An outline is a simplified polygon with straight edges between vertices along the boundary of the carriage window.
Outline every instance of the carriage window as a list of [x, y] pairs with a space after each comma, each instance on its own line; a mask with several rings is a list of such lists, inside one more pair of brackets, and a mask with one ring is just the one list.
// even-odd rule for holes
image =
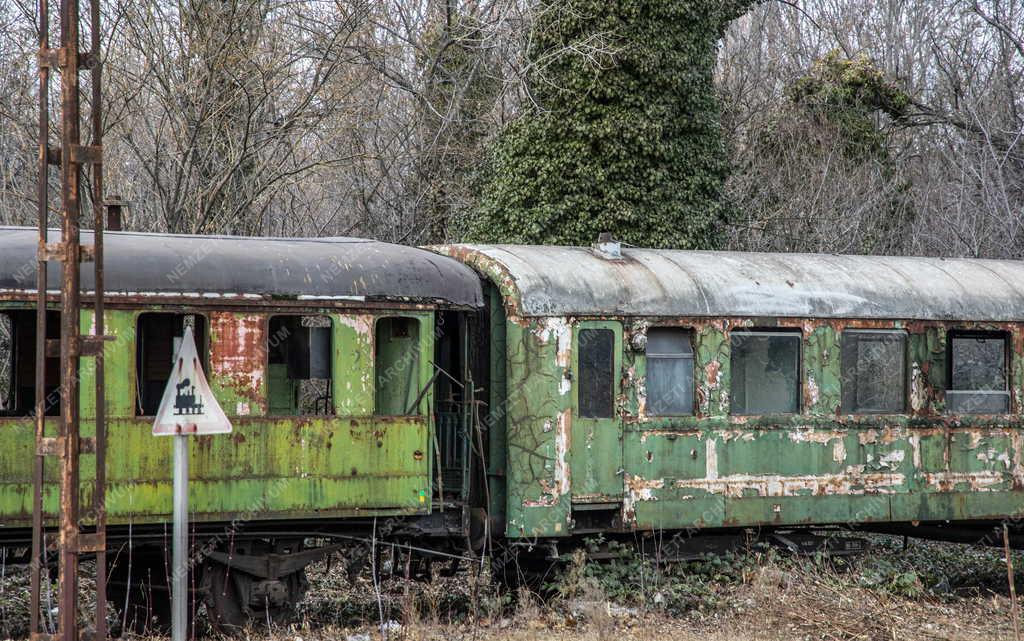
[[326, 316], [275, 316], [270, 318], [268, 340], [268, 377], [269, 411], [271, 416], [300, 415], [327, 415], [333, 412], [332, 393], [332, 320]]
[[[36, 310], [13, 310], [0, 313], [0, 417], [25, 417], [33, 415], [35, 410], [36, 334]], [[45, 416], [59, 416], [61, 407], [59, 357], [48, 357], [46, 361], [45, 402]], [[47, 312], [47, 338], [60, 338], [60, 312]]]
[[614, 414], [614, 384], [615, 380], [614, 359], [615, 333], [609, 329], [584, 329], [580, 331], [578, 342], [579, 350], [579, 359], [578, 404], [581, 417], [594, 418], [611, 418]]
[[647, 414], [654, 416], [672, 416], [689, 415], [693, 413], [693, 354], [690, 331], [671, 328], [653, 328], [648, 331], [648, 339], [646, 351], [646, 372]]
[[801, 334], [792, 332], [735, 331], [731, 334], [731, 385], [732, 413], [738, 415], [751, 415], [777, 413], [795, 413], [799, 411], [800, 393], [800, 379], [799, 370]]
[[841, 404], [843, 413], [903, 413], [906, 408], [906, 333], [901, 331], [867, 330], [847, 330], [842, 333], [841, 356], [842, 378], [842, 399]]
[[420, 364], [419, 323], [418, 319], [403, 317], [388, 317], [377, 320], [375, 335], [375, 414], [384, 416], [413, 415], [422, 413], [423, 405], [419, 397], [422, 383], [419, 379]]
[[947, 409], [951, 412], [966, 414], [1009, 413], [1010, 402], [1008, 389], [1007, 346], [1007, 335], [999, 332], [958, 332], [950, 334], [948, 351], [950, 380], [946, 396]]
[[187, 323], [192, 326], [198, 352], [203, 362], [204, 371], [208, 372], [208, 351], [206, 347], [206, 319], [202, 315], [173, 313], [146, 313], [138, 315], [136, 341], [136, 416], [154, 416], [159, 409], [163, 394], [172, 370], [173, 360], [178, 351]]

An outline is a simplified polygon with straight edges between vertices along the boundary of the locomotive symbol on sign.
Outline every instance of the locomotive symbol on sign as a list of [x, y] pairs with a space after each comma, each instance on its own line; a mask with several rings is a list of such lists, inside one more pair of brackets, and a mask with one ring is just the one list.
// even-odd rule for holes
[[153, 428], [153, 435], [189, 434], [194, 435], [225, 433], [232, 431], [231, 425], [208, 384], [196, 348], [192, 327], [186, 327], [174, 363]]
[[182, 382], [176, 385], [176, 393], [174, 409], [174, 415], [194, 415], [203, 413], [203, 405], [201, 396], [197, 396], [195, 387], [189, 378], [185, 378]]

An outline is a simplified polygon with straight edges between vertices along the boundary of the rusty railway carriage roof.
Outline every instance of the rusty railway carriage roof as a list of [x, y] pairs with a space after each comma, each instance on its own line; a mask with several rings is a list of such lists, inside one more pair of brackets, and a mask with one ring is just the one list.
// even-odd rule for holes
[[437, 248], [441, 253], [456, 256], [502, 284], [522, 316], [607, 315], [666, 316], [725, 316], [1004, 321], [1024, 321], [1024, 261], [938, 258], [663, 250], [622, 248], [619, 260], [592, 249], [575, 247], [483, 245], [450, 245]]
[[[478, 307], [483, 303], [479, 277], [469, 268], [448, 258], [418, 248], [356, 238], [297, 239], [174, 235], [107, 231], [105, 235], [105, 287], [108, 295], [123, 295], [169, 297], [325, 300], [374, 300], [432, 302], [462, 307]], [[37, 229], [23, 227], [0, 227], [0, 293], [35, 291]], [[92, 268], [82, 269], [83, 292], [93, 290]], [[59, 264], [50, 262], [49, 276], [51, 287], [59, 282]], [[92, 244], [91, 233], [83, 231], [83, 244]], [[59, 231], [50, 230], [51, 243], [59, 238]]]

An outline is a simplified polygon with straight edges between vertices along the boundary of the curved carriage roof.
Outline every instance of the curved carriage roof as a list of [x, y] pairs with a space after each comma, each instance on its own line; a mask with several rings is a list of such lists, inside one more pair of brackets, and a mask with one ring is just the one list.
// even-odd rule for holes
[[[417, 248], [355, 238], [293, 239], [152, 234], [108, 231], [104, 236], [105, 258], [105, 290], [111, 295], [306, 299], [311, 300], [376, 300], [432, 302], [456, 306], [478, 307], [483, 303], [479, 278], [472, 270], [454, 260]], [[21, 227], [0, 227], [0, 291], [36, 291], [37, 229]], [[92, 265], [82, 266], [82, 291], [93, 291]], [[49, 289], [56, 289], [59, 282], [59, 263], [49, 263]], [[82, 232], [82, 244], [92, 244], [91, 232]], [[50, 230], [51, 243], [59, 239], [59, 231]]]
[[762, 316], [785, 317], [1005, 321], [1024, 320], [1024, 261], [1000, 260], [663, 250], [622, 248], [619, 260], [592, 249], [575, 247], [482, 245], [448, 245], [436, 249], [470, 264], [501, 286], [513, 311], [524, 316], [607, 315], [666, 316]]

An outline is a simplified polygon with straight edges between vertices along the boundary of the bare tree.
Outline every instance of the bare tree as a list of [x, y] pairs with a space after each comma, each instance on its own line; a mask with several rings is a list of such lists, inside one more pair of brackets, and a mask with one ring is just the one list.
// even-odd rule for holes
[[[1019, 229], [1024, 219], [1022, 105], [1024, 98], [1024, 56], [1020, 47], [1024, 8], [1022, 0], [961, 0], [856, 2], [852, 0], [779, 1], [754, 11], [731, 28], [724, 42], [718, 73], [736, 165], [729, 191], [740, 213], [730, 238], [734, 248], [811, 250], [1019, 257], [1023, 248]], [[805, 110], [786, 92], [832, 52], [849, 61], [867, 59], [908, 99], [899, 110], [878, 110], [871, 116], [884, 151], [883, 157], [852, 159], [836, 152], [843, 147], [844, 132]]]

